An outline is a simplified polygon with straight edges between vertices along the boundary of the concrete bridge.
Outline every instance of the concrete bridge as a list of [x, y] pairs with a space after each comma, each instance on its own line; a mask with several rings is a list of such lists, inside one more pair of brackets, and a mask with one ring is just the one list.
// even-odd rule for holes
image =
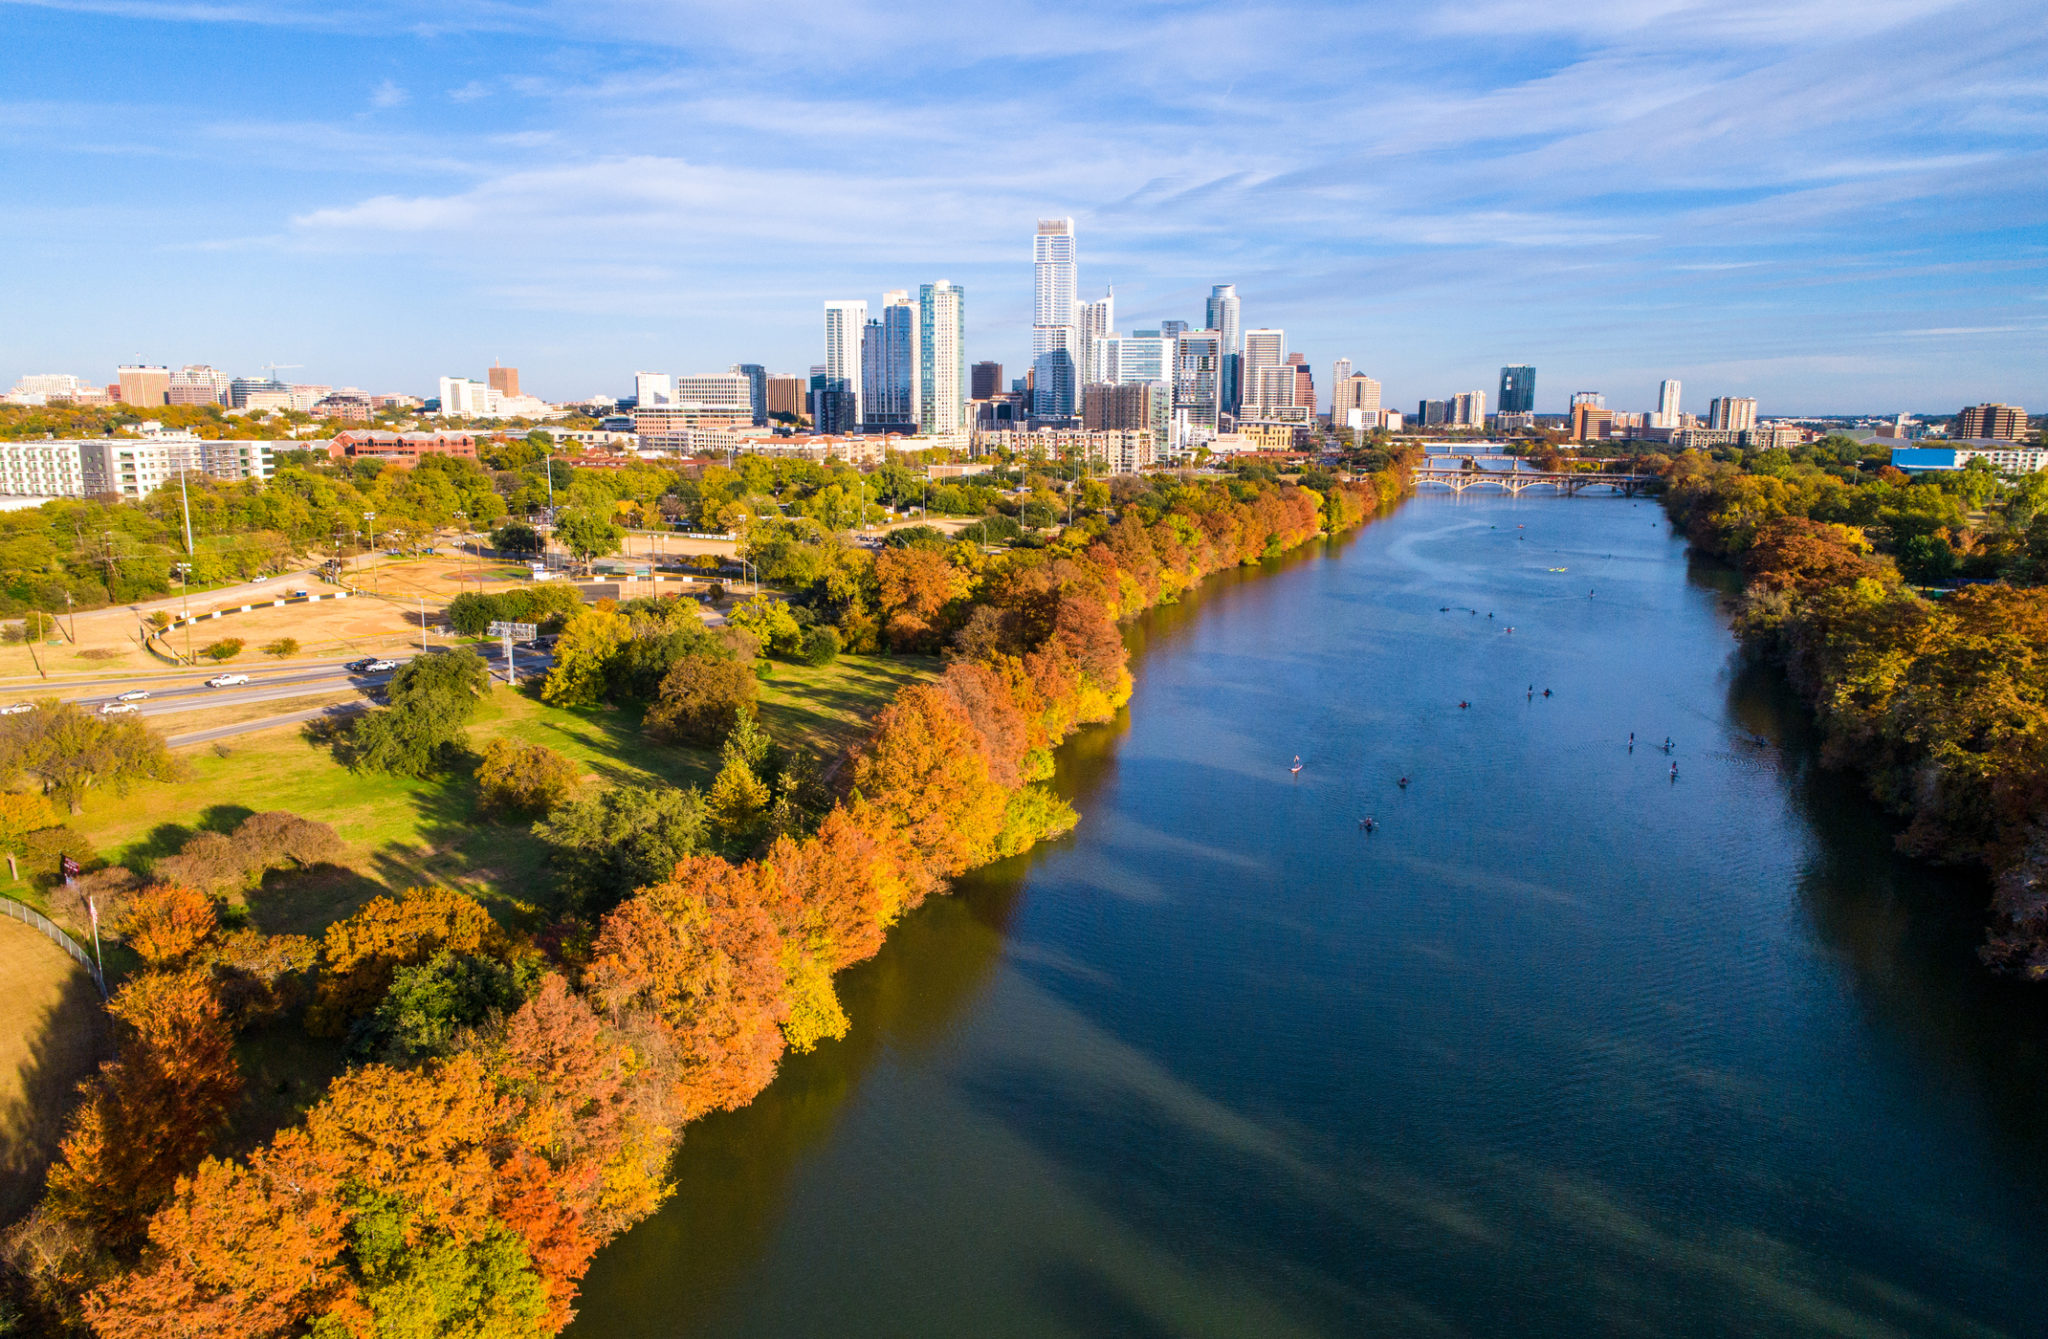
[[1494, 488], [1517, 496], [1532, 489], [1547, 488], [1569, 496], [1591, 489], [1605, 489], [1625, 497], [1633, 497], [1663, 485], [1660, 476], [1614, 472], [1591, 472], [1467, 469], [1461, 461], [1457, 464], [1424, 464], [1413, 472], [1416, 485], [1437, 484], [1460, 494], [1470, 488]]

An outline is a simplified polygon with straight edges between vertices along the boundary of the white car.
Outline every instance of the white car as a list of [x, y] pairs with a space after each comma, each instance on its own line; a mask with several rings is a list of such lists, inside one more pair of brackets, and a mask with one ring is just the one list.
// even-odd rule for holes
[[0, 715], [10, 715], [27, 713], [34, 710], [34, 704], [30, 702], [22, 702], [0, 708]]
[[106, 715], [135, 713], [140, 709], [132, 702], [112, 701], [103, 704], [99, 710], [99, 714]]
[[241, 673], [223, 673], [206, 681], [209, 687], [224, 687], [249, 684], [251, 681], [249, 675]]
[[149, 696], [149, 691], [137, 689], [126, 691], [117, 695], [114, 700], [118, 702], [131, 703], [147, 700]]
[[400, 662], [380, 659], [372, 661], [364, 666], [364, 673], [381, 673], [395, 670], [400, 667]]

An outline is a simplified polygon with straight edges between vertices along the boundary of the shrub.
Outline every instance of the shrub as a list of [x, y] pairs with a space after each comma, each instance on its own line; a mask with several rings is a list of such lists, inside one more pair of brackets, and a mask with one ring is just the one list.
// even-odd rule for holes
[[841, 644], [838, 631], [831, 626], [819, 625], [806, 630], [802, 638], [797, 658], [800, 663], [810, 666], [822, 666], [833, 662], [840, 652]]
[[333, 827], [283, 811], [273, 811], [249, 816], [229, 835], [204, 831], [190, 838], [178, 853], [155, 862], [152, 871], [155, 879], [219, 895], [252, 887], [268, 870], [294, 865], [303, 868], [332, 861], [341, 853], [343, 844]]
[[229, 660], [240, 654], [246, 645], [243, 638], [226, 638], [204, 646], [199, 653], [217, 662]]
[[580, 769], [565, 756], [544, 746], [500, 738], [491, 740], [486, 746], [476, 775], [485, 809], [497, 812], [544, 816], [575, 795], [580, 779]]
[[263, 654], [282, 659], [297, 654], [300, 648], [299, 641], [290, 637], [283, 637], [265, 644], [262, 648]]
[[736, 712], [752, 717], [757, 710], [757, 682], [747, 666], [737, 661], [702, 655], [687, 655], [676, 661], [662, 681], [656, 702], [646, 715], [646, 726], [659, 737], [707, 746], [721, 741], [732, 726]]

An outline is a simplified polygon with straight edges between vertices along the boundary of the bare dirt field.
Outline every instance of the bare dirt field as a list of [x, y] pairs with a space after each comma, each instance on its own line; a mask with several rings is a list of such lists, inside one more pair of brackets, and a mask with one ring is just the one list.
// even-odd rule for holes
[[94, 1070], [104, 1041], [104, 1021], [98, 994], [89, 977], [62, 950], [33, 929], [10, 918], [0, 917], [0, 997], [8, 1001], [0, 1016], [0, 1222], [10, 1221], [31, 1206], [40, 1192], [43, 1175], [59, 1141], [76, 1085]]

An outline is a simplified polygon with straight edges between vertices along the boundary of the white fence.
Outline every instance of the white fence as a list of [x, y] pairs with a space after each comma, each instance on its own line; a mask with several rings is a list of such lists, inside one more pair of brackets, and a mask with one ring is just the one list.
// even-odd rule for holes
[[101, 971], [88, 952], [52, 921], [34, 909], [11, 898], [0, 896], [0, 911], [36, 929], [63, 949], [86, 970], [104, 997], [107, 992]]

